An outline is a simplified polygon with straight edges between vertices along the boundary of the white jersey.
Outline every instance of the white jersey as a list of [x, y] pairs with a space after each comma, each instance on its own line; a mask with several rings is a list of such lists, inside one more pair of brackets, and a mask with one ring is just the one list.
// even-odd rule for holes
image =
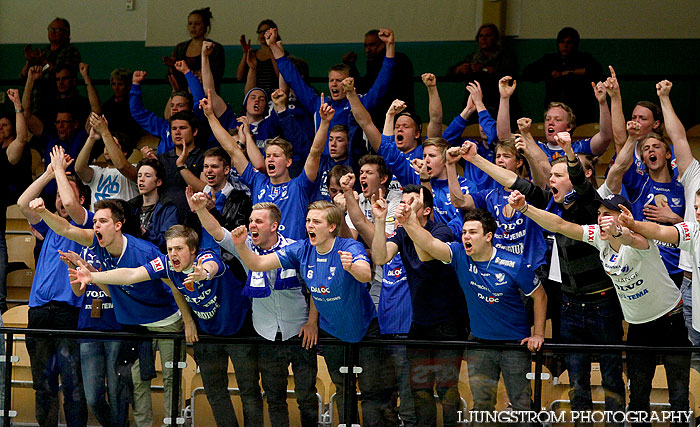
[[600, 236], [600, 227], [596, 225], [583, 225], [583, 240], [599, 249], [601, 261], [606, 272], [611, 278], [621, 305], [625, 320], [631, 324], [639, 324], [648, 322], [658, 319], [675, 308], [681, 300], [681, 293], [669, 276], [661, 258], [659, 250], [653, 240], [648, 240], [649, 248], [644, 250], [622, 245], [619, 252], [614, 251], [607, 240], [602, 240]]
[[118, 169], [114, 168], [105, 168], [93, 165], [89, 166], [93, 171], [93, 177], [91, 181], [85, 183], [91, 188], [91, 209], [93, 209], [95, 202], [106, 199], [122, 199], [127, 201], [139, 195], [138, 188], [136, 184], [120, 173]]
[[[694, 204], [696, 196], [695, 195], [700, 187], [700, 164], [696, 159], [692, 159], [690, 164], [682, 176], [679, 176], [679, 182], [684, 186], [686, 205], [684, 217], [684, 221], [691, 223], [696, 223], [696, 220]], [[692, 272], [693, 270], [693, 260], [690, 254], [686, 251], [682, 249], [680, 256], [679, 263], [679, 267], [685, 271]]]
[[696, 331], [700, 331], [700, 273], [698, 267], [700, 260], [700, 233], [697, 222], [682, 222], [674, 225], [678, 232], [679, 236], [678, 246], [681, 250], [686, 251], [690, 254], [692, 261], [691, 266], [692, 276], [692, 326]]

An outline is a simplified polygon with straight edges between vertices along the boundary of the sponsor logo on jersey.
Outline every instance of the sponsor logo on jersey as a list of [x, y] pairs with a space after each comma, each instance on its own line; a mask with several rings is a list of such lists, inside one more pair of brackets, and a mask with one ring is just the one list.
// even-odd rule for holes
[[164, 268], [161, 258], [157, 258], [153, 260], [150, 263], [155, 272], [162, 271]]
[[515, 266], [515, 261], [502, 259], [501, 258], [497, 256], [494, 261], [496, 264], [501, 265], [508, 267], [514, 268]]
[[311, 292], [318, 293], [326, 295], [326, 294], [330, 294], [330, 290], [327, 286], [323, 286], [323, 285], [318, 287], [314, 286], [311, 286], [310, 288]]

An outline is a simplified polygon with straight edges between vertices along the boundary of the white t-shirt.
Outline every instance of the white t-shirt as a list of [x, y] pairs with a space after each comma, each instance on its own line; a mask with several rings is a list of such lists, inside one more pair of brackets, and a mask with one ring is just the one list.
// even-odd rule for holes
[[[693, 159], [683, 175], [679, 177], [679, 182], [683, 185], [685, 194], [686, 206], [684, 217], [684, 222], [697, 223], [694, 209], [695, 195], [700, 186], [700, 163], [695, 159]], [[682, 269], [689, 272], [693, 271], [693, 260], [690, 254], [686, 251], [682, 250], [680, 255], [679, 266]]]
[[649, 248], [644, 250], [622, 245], [619, 252], [614, 251], [607, 240], [602, 240], [600, 236], [600, 229], [598, 225], [582, 225], [584, 241], [599, 249], [601, 261], [606, 272], [611, 278], [621, 305], [625, 320], [631, 324], [646, 323], [657, 319], [668, 313], [678, 305], [681, 300], [681, 293], [669, 276], [660, 256], [659, 250], [653, 240], [648, 240]]
[[678, 232], [679, 236], [679, 242], [678, 247], [682, 250], [688, 252], [692, 258], [691, 269], [693, 275], [692, 280], [692, 325], [695, 330], [700, 331], [700, 273], [698, 267], [700, 260], [700, 233], [697, 222], [682, 222], [674, 225]]
[[139, 195], [138, 188], [136, 184], [120, 173], [118, 169], [114, 168], [107, 168], [91, 165], [90, 167], [93, 171], [93, 177], [91, 181], [87, 183], [91, 190], [91, 209], [94, 209], [95, 202], [106, 199], [122, 199], [127, 201]]

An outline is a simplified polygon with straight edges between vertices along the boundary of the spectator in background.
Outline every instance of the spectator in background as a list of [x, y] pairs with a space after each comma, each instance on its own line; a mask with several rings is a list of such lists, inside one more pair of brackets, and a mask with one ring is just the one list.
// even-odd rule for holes
[[[478, 49], [448, 70], [448, 76], [458, 78], [463, 81], [479, 81], [483, 90], [483, 102], [494, 117], [499, 105], [499, 96], [497, 83], [499, 79], [507, 75], [514, 75], [517, 71], [517, 62], [515, 56], [502, 46], [499, 29], [495, 24], [484, 24], [479, 27], [476, 36]], [[465, 93], [464, 103], [466, 106], [469, 93]], [[516, 102], [513, 102], [512, 108], [517, 108]]]
[[[256, 31], [257, 35], [257, 39], [260, 44], [260, 49], [253, 50], [249, 38], [246, 43], [245, 33], [241, 35], [240, 42], [243, 51], [243, 55], [237, 69], [236, 76], [239, 81], [246, 81], [248, 73], [249, 64], [255, 63], [255, 84], [249, 88], [246, 85], [246, 92], [255, 86], [264, 89], [268, 95], [279, 87], [278, 76], [279, 72], [272, 53], [265, 40], [265, 34], [270, 28], [278, 29], [277, 24], [270, 19], [265, 19], [259, 23]], [[281, 36], [277, 35], [277, 40], [281, 40]]]
[[570, 27], [564, 27], [557, 35], [558, 52], [547, 54], [533, 63], [526, 66], [522, 74], [525, 80], [538, 82], [545, 81], [545, 94], [544, 105], [548, 106], [550, 102], [561, 102], [571, 107], [580, 124], [596, 122], [596, 112], [595, 97], [591, 97], [590, 88], [591, 82], [598, 82], [602, 77], [602, 67], [590, 54], [578, 51], [580, 39], [578, 31]]
[[201, 66], [201, 61], [200, 56], [202, 49], [202, 45], [205, 40], [213, 43], [213, 51], [208, 55], [217, 93], [220, 91], [220, 85], [224, 74], [225, 66], [225, 54], [223, 46], [221, 44], [206, 38], [211, 28], [211, 21], [213, 17], [209, 7], [194, 10], [189, 14], [187, 26], [191, 39], [180, 43], [175, 47], [171, 56], [163, 58], [164, 63], [169, 66], [169, 79], [175, 78], [177, 82], [177, 88], [180, 90], [187, 90], [188, 84], [183, 74], [174, 69], [175, 61], [184, 60], [188, 66], [195, 74], [200, 74]]
[[[413, 79], [414, 69], [412, 62], [406, 54], [396, 51], [395, 58], [395, 66], [392, 73], [387, 94], [380, 101], [373, 116], [374, 123], [379, 126], [384, 122], [382, 112], [386, 111], [394, 99], [400, 99], [405, 101], [410, 112], [415, 110]], [[355, 78], [356, 88], [362, 93], [367, 93], [376, 80], [385, 58], [386, 46], [379, 36], [379, 30], [373, 29], [365, 33], [364, 46], [366, 57], [366, 75], [361, 77], [356, 65], [357, 55], [354, 51], [346, 53], [343, 57], [343, 63], [351, 67], [350, 76]]]
[[102, 111], [109, 124], [110, 131], [123, 133], [127, 135], [134, 144], [139, 140], [144, 133], [142, 129], [132, 116], [129, 107], [129, 94], [131, 87], [132, 73], [129, 69], [123, 68], [119, 68], [112, 71], [110, 75], [110, 84], [113, 92], [112, 96], [102, 104]]
[[18, 89], [9, 89], [7, 93], [9, 99], [13, 102], [15, 111], [14, 118], [8, 114], [0, 116], [0, 146], [3, 150], [0, 154], [0, 192], [3, 196], [0, 200], [0, 256], [0, 313], [7, 311], [6, 298], [7, 294], [6, 287], [6, 279], [8, 263], [8, 255], [5, 237], [6, 208], [15, 203], [21, 193], [31, 182], [31, 158], [30, 151], [25, 148], [28, 138], [28, 134]]

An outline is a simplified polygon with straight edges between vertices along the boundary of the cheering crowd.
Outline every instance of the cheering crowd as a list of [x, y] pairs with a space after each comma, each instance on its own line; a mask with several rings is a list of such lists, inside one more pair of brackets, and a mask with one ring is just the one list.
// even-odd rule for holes
[[[213, 16], [207, 7], [188, 16], [190, 37], [164, 59], [172, 89], [163, 117], [146, 109], [142, 99], [146, 72], [118, 68], [109, 76], [114, 96], [101, 105], [86, 64], [70, 41], [70, 25], [59, 17], [50, 23], [47, 49], [26, 48], [25, 88], [8, 90], [16, 114], [1, 118], [3, 188], [24, 214], [41, 242], [29, 304], [28, 329], [183, 332], [193, 351], [217, 425], [238, 425], [228, 391], [228, 360], [232, 362], [242, 402], [244, 425], [263, 426], [263, 390], [272, 426], [288, 426], [287, 381], [290, 365], [303, 426], [316, 426], [319, 418], [316, 396], [317, 354], [324, 356], [343, 423], [344, 357], [342, 346], [318, 345], [318, 336], [353, 343], [372, 337], [517, 345], [507, 346], [362, 346], [359, 354], [362, 425], [435, 426], [439, 402], [444, 426], [456, 426], [461, 403], [457, 380], [466, 359], [474, 410], [494, 410], [501, 374], [512, 410], [532, 410], [531, 353], [543, 348], [546, 319], [552, 322], [552, 342], [621, 345], [625, 320], [628, 345], [671, 347], [700, 346], [700, 326], [700, 258], [700, 168], [670, 100], [671, 81], [656, 83], [657, 101], [638, 101], [628, 122], [622, 109], [621, 90], [613, 66], [607, 78], [591, 55], [578, 52], [579, 32], [565, 27], [557, 37], [559, 51], [525, 67], [524, 77], [548, 82], [543, 141], [534, 139], [532, 118], [518, 118], [514, 58], [501, 46], [497, 26], [484, 24], [477, 33], [478, 51], [450, 69], [449, 75], [466, 81], [465, 109], [445, 127], [435, 74], [421, 75], [428, 97], [428, 123], [422, 123], [413, 100], [413, 67], [407, 55], [397, 52], [392, 29], [370, 30], [365, 36], [367, 74], [361, 77], [351, 53], [328, 71], [328, 89], [319, 94], [308, 82], [308, 64], [285, 51], [275, 22], [266, 19], [257, 26], [258, 50], [242, 35], [243, 56], [235, 74], [246, 87], [242, 106], [219, 95], [225, 64], [223, 46], [206, 38]], [[62, 385], [66, 424], [86, 425], [88, 406], [101, 425], [127, 425], [130, 404], [136, 426], [154, 425], [150, 391], [156, 350], [164, 365], [176, 352], [172, 340], [155, 339], [149, 343], [27, 337], [39, 425], [56, 425], [58, 417], [57, 377]], [[598, 354], [607, 410], [650, 411], [650, 395], [658, 354], [627, 351]], [[569, 370], [572, 410], [591, 410], [591, 353], [566, 353], [560, 370]], [[664, 354], [671, 411], [689, 409], [690, 353]], [[200, 335], [265, 338], [266, 345], [216, 344], [199, 340]], [[595, 172], [596, 159], [612, 145], [616, 154], [600, 186]], [[580, 120], [598, 119], [599, 132], [577, 141], [571, 135]], [[36, 180], [26, 179], [31, 170], [30, 145], [41, 153], [47, 168]], [[169, 415], [174, 369], [162, 366], [165, 409]], [[142, 146], [137, 165], [128, 160], [144, 133], [158, 137], [157, 146]], [[464, 139], [465, 128], [478, 122], [481, 138]], [[89, 97], [77, 94], [77, 73], [82, 76]], [[622, 370], [630, 372], [628, 402]]]

